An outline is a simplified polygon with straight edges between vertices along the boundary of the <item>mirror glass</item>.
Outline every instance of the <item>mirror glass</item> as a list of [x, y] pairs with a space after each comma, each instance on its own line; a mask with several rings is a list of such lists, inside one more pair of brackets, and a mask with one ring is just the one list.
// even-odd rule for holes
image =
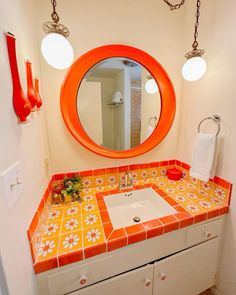
[[125, 58], [116, 57], [106, 59], [96, 64], [88, 71], [79, 87], [77, 94], [77, 112], [82, 125], [85, 131], [92, 140], [97, 144], [103, 147], [113, 150], [129, 150], [139, 145], [147, 139], [153, 132], [159, 120], [161, 108], [161, 102], [159, 90], [157, 84], [145, 67], [133, 60]]

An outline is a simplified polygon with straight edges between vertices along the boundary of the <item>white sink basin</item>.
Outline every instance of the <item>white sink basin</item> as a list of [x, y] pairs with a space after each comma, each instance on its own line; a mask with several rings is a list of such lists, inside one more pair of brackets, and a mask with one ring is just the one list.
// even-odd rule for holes
[[[128, 192], [105, 196], [104, 200], [114, 229], [116, 229], [148, 221], [154, 219], [173, 214], [178, 212], [162, 198], [154, 189], [150, 188], [146, 188], [144, 189], [136, 190]], [[135, 217], [139, 217], [140, 221], [136, 222], [134, 220]]]

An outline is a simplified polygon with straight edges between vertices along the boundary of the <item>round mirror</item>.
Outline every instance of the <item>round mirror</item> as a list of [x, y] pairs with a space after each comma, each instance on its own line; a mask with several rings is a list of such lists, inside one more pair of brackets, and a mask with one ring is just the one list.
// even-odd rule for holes
[[77, 110], [80, 121], [85, 131], [94, 142], [99, 145], [112, 150], [128, 150], [137, 146], [143, 142], [152, 134], [156, 127], [159, 120], [161, 106], [160, 93], [156, 82], [148, 70], [139, 63], [131, 59], [118, 57], [103, 60], [96, 64], [88, 71], [79, 87], [77, 97]]
[[123, 45], [108, 45], [93, 49], [77, 59], [68, 71], [61, 89], [61, 110], [64, 121], [72, 136], [85, 147], [91, 151], [103, 156], [113, 158], [126, 158], [140, 155], [150, 150], [160, 143], [167, 134], [173, 122], [176, 108], [174, 89], [168, 75], [160, 64], [152, 57], [139, 49]]

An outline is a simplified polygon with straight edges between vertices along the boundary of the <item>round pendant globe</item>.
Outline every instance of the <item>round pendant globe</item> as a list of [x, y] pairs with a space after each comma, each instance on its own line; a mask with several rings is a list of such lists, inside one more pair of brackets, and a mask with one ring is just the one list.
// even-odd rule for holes
[[74, 54], [73, 49], [71, 45], [67, 39], [62, 35], [57, 33], [50, 33], [44, 37], [41, 44], [41, 51], [43, 56], [48, 64], [53, 67], [57, 69], [65, 69], [69, 67], [72, 63], [74, 58]]
[[205, 74], [207, 67], [206, 60], [199, 56], [197, 56], [188, 59], [183, 66], [182, 70], [182, 74], [185, 80], [190, 81], [194, 81], [198, 80]]
[[154, 94], [158, 92], [158, 90], [159, 90], [155, 80], [153, 78], [151, 79], [150, 79], [146, 82], [145, 87], [145, 91], [146, 89], [147, 93], [152, 94]]

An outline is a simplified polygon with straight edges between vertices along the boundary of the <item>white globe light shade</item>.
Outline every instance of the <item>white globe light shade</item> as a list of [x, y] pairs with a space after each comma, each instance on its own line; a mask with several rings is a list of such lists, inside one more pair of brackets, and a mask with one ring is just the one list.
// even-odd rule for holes
[[153, 78], [151, 79], [150, 79], [146, 82], [145, 87], [145, 91], [146, 89], [147, 93], [152, 94], [154, 94], [158, 92], [159, 90], [155, 80]]
[[182, 70], [182, 74], [185, 80], [190, 81], [195, 81], [199, 79], [205, 74], [207, 67], [206, 60], [199, 56], [196, 57], [193, 57], [187, 60], [184, 64]]
[[62, 35], [57, 33], [48, 33], [43, 39], [41, 45], [41, 51], [43, 56], [48, 64], [53, 67], [57, 69], [65, 69], [69, 67], [72, 63], [74, 58], [74, 54], [73, 49], [71, 45], [67, 39]]

